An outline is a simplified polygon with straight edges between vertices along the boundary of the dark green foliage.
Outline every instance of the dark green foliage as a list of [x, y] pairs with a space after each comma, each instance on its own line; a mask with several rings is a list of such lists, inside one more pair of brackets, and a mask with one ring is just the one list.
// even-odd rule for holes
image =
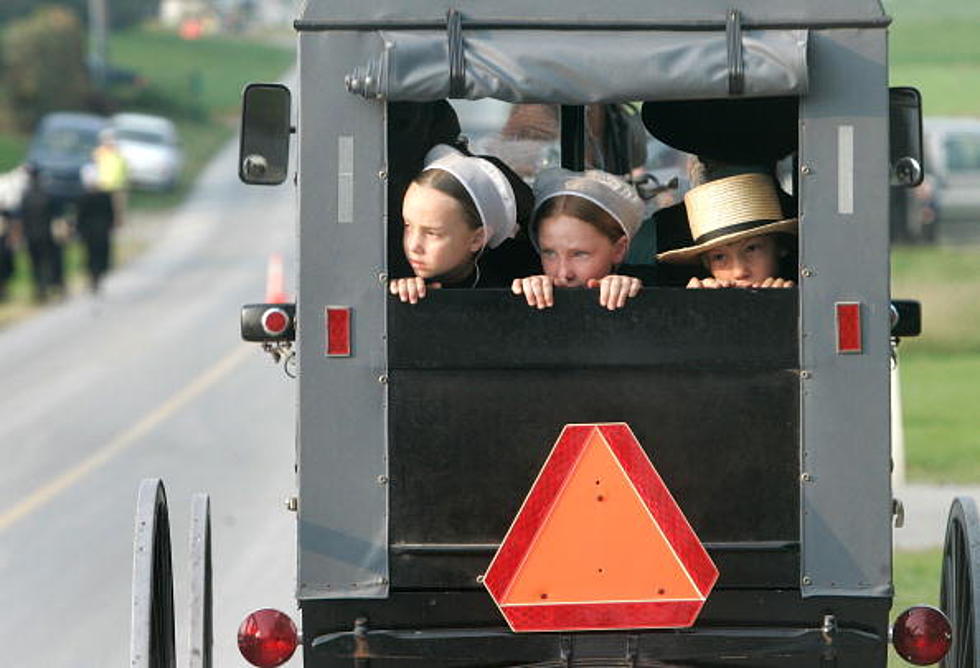
[[15, 124], [23, 130], [29, 130], [44, 113], [57, 110], [85, 110], [90, 101], [90, 86], [86, 65], [85, 32], [76, 15], [63, 7], [45, 6], [27, 17], [10, 23], [3, 32], [0, 42], [0, 56], [3, 62], [2, 79], [8, 109]]

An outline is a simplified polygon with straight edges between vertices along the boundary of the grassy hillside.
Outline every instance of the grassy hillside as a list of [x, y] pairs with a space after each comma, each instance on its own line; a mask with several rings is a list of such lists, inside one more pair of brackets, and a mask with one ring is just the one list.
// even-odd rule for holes
[[980, 39], [976, 38], [980, 30], [980, 3], [975, 0], [890, 0], [884, 4], [894, 20], [890, 30], [890, 78], [892, 85], [913, 85], [919, 87], [923, 94], [925, 115], [980, 115]]

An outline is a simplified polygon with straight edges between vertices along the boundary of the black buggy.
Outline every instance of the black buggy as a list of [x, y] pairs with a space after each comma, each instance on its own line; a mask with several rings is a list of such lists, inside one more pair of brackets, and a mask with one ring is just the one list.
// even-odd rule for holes
[[[300, 261], [298, 304], [254, 304], [242, 309], [243, 335], [284, 358], [298, 381], [297, 479], [298, 601], [301, 611], [303, 662], [311, 666], [885, 666], [890, 632], [892, 531], [898, 507], [890, 481], [889, 373], [895, 336], [917, 334], [917, 310], [892, 302], [889, 288], [889, 189], [921, 181], [920, 121], [915, 91], [887, 89], [887, 17], [876, 0], [686, 2], [536, 3], [427, 0], [308, 0], [297, 22], [300, 70], [298, 112], [292, 122], [289, 91], [279, 86], [252, 86], [246, 91], [240, 171], [247, 183], [278, 184], [286, 179], [289, 134], [297, 132]], [[798, 290], [692, 290], [647, 288], [622, 311], [604, 312], [587, 291], [560, 293], [555, 308], [534, 312], [506, 290], [437, 291], [416, 307], [388, 296], [386, 278], [402, 269], [399, 200], [428, 147], [448, 136], [445, 99], [550, 105], [559, 121], [554, 138], [494, 137], [501, 157], [539, 167], [556, 153], [564, 166], [580, 170], [600, 154], [612, 165], [619, 142], [598, 135], [588, 116], [596, 107], [647, 100], [713, 104], [792, 105], [795, 143], [785, 174], [800, 220]], [[480, 581], [563, 425], [612, 422], [630, 425], [718, 568], [719, 578], [694, 625], [683, 629], [513, 633]], [[919, 607], [902, 615], [893, 630], [895, 644], [909, 661], [938, 661], [952, 638], [944, 666], [976, 666], [978, 531], [975, 505], [961, 498], [951, 510], [941, 589], [944, 613]], [[141, 494], [134, 600], [133, 667], [174, 665], [166, 504], [159, 481], [150, 481]], [[195, 665], [210, 665], [210, 557], [206, 499], [197, 499], [192, 657]], [[299, 642], [282, 614], [265, 611], [243, 623], [239, 642], [257, 665], [279, 665]]]

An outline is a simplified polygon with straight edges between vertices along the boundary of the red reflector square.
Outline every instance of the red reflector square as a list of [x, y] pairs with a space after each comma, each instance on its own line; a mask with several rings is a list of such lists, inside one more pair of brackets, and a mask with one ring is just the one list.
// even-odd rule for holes
[[325, 355], [333, 357], [351, 357], [351, 323], [352, 309], [348, 307], [339, 307], [327, 306], [325, 315], [326, 328], [326, 342]]
[[839, 354], [850, 353], [863, 353], [862, 342], [861, 307], [860, 302], [839, 302], [835, 304], [836, 312], [837, 342], [837, 350]]

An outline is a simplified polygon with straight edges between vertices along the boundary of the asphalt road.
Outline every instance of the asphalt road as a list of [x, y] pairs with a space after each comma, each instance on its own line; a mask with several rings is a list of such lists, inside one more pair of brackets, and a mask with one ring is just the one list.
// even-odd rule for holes
[[128, 666], [133, 532], [137, 486], [143, 477], [161, 477], [167, 486], [172, 524], [179, 665], [186, 665], [188, 609], [188, 531], [191, 493], [204, 490], [211, 494], [214, 549], [215, 666], [246, 666], [235, 645], [237, 626], [249, 610], [267, 606], [295, 612], [295, 522], [281, 500], [293, 491], [295, 386], [256, 346], [240, 342], [238, 328], [239, 306], [264, 299], [266, 262], [271, 251], [285, 254], [288, 290], [295, 256], [293, 186], [247, 187], [236, 181], [236, 146], [228, 146], [207, 170], [189, 201], [164, 223], [162, 236], [150, 252], [110, 276], [100, 297], [77, 297], [0, 334], [0, 628], [1, 665], [19, 668]]

